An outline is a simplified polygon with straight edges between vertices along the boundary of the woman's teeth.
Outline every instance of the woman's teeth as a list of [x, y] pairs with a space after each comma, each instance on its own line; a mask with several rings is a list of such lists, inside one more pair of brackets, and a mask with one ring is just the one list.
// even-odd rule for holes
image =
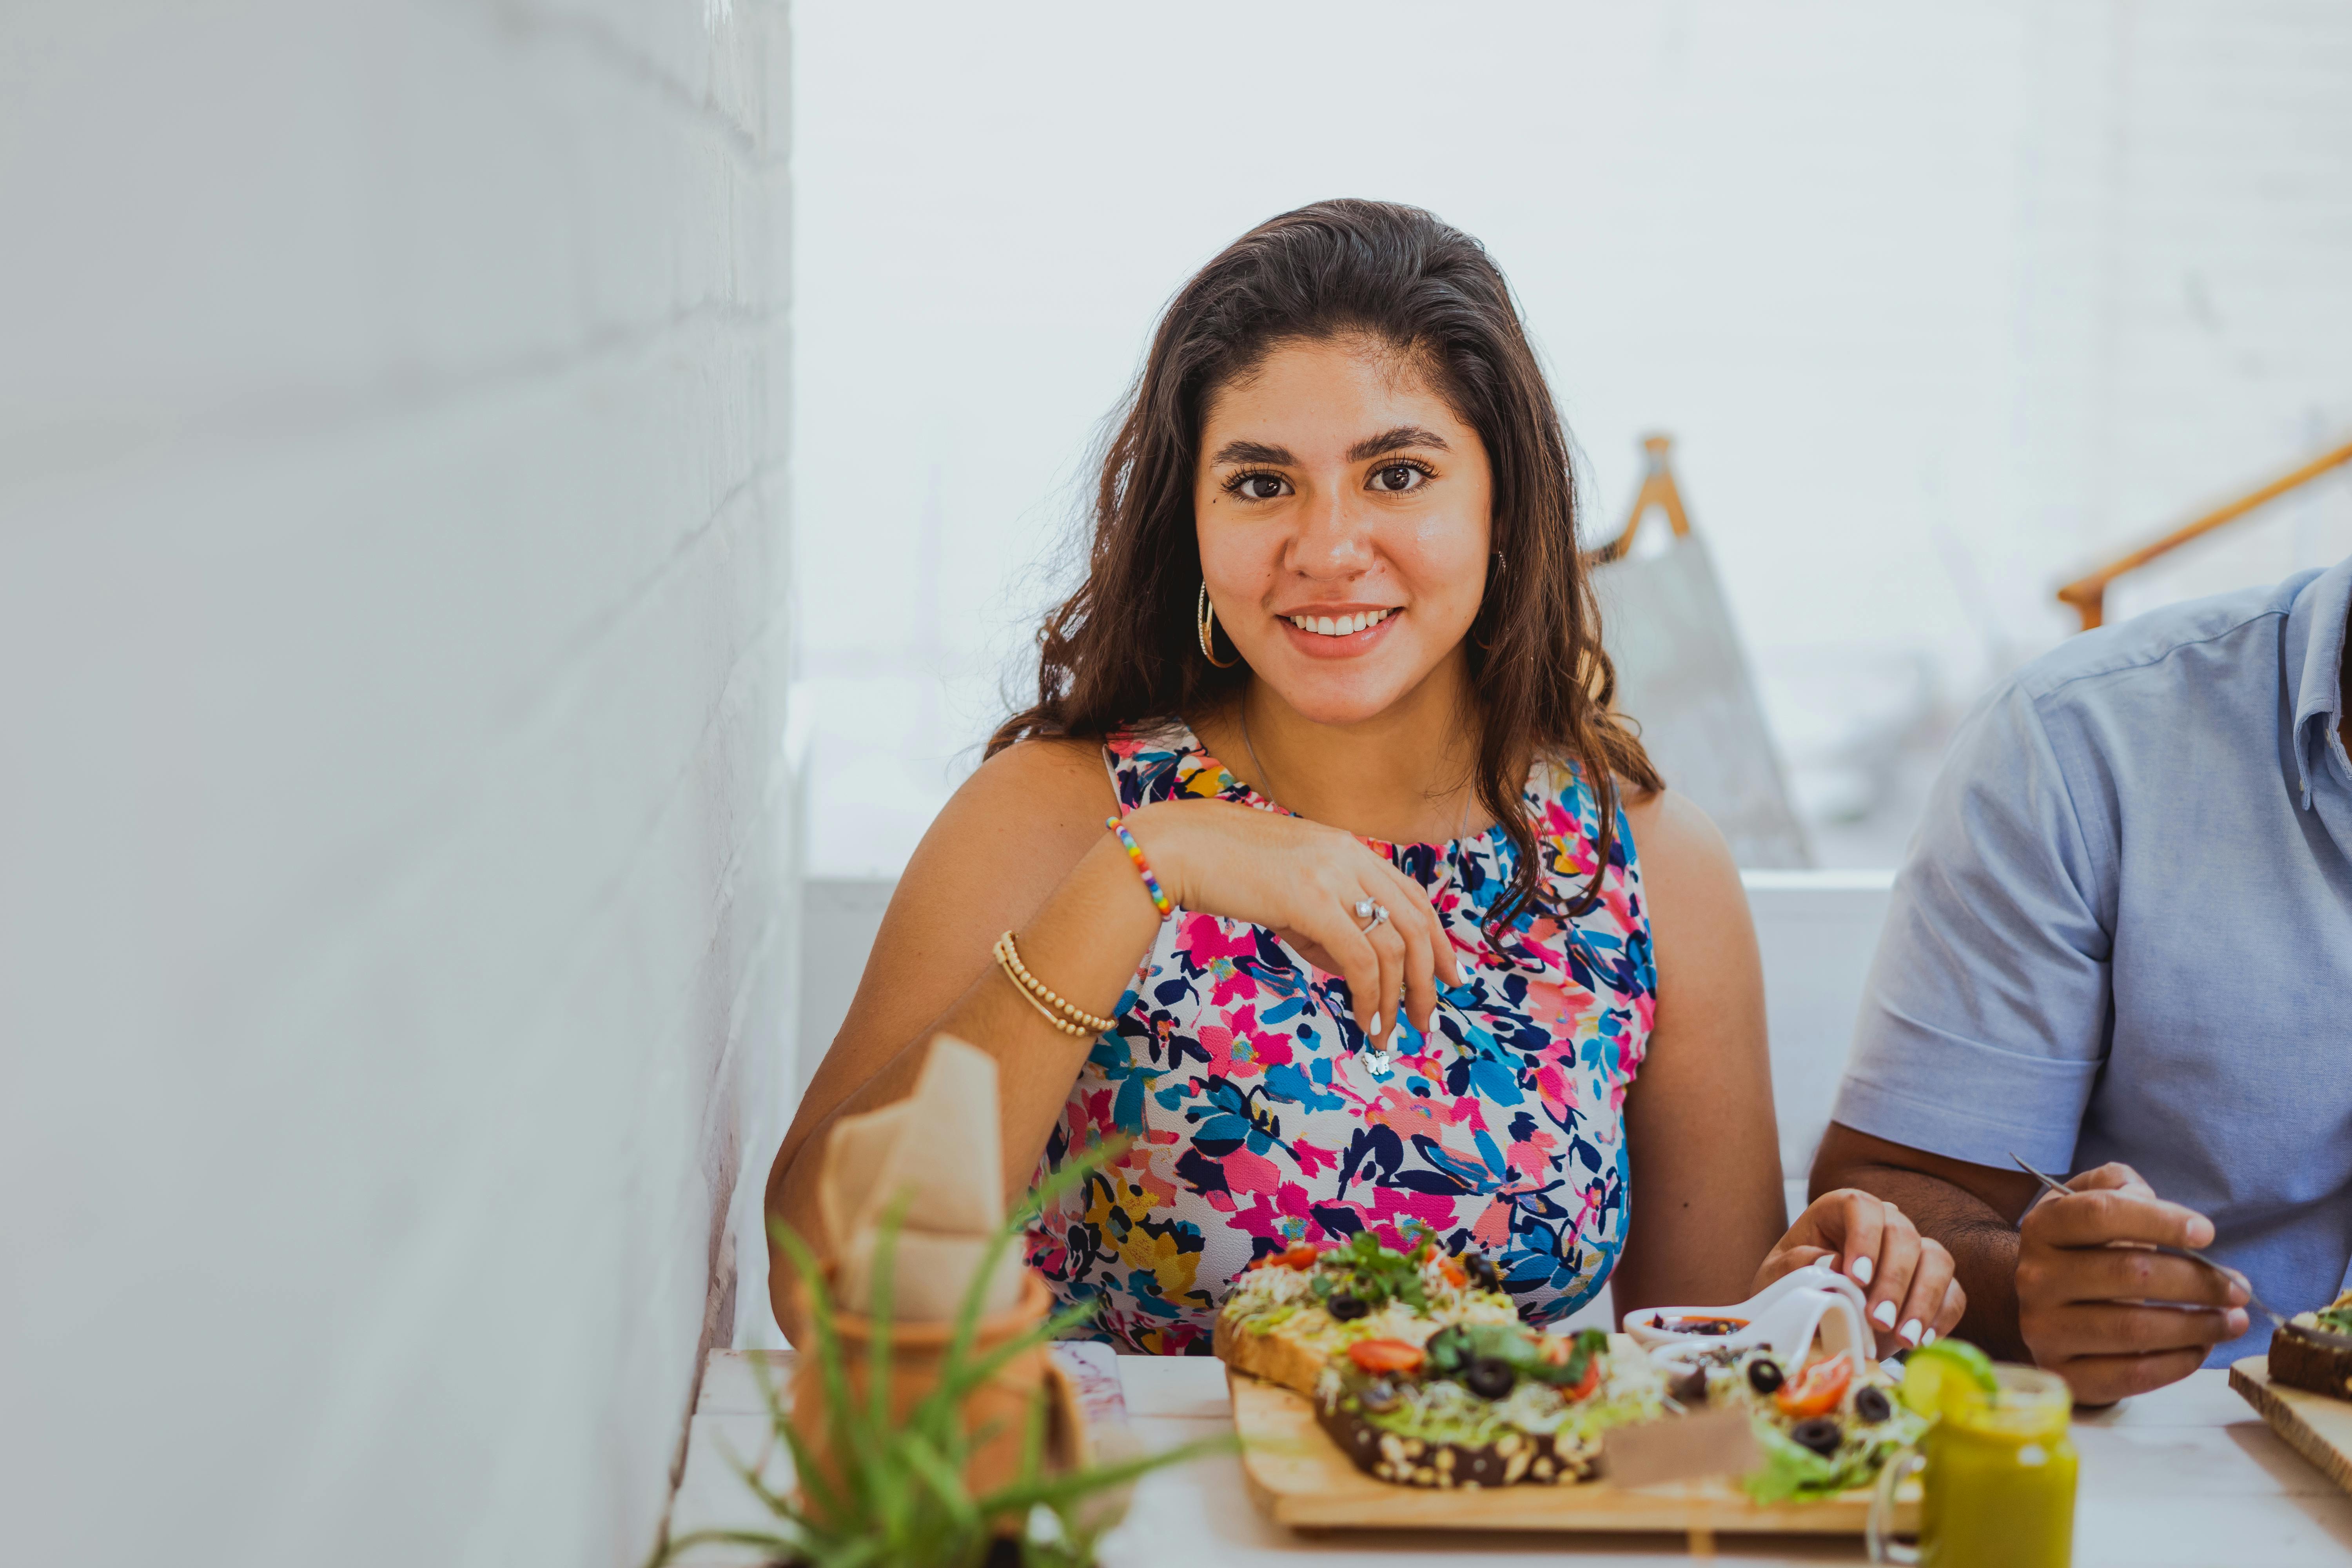
[[1352, 635], [1376, 626], [1388, 617], [1391, 610], [1382, 609], [1338, 617], [1297, 616], [1289, 617], [1293, 625], [1302, 630], [1326, 637], [1341, 637]]

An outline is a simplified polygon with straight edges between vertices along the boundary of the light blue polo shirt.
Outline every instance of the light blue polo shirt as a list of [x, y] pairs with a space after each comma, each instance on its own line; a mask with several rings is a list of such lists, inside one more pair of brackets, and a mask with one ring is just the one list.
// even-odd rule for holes
[[[1956, 738], [1894, 892], [1834, 1119], [1863, 1132], [1961, 1161], [2012, 1171], [2011, 1151], [2055, 1174], [2123, 1160], [2158, 1191], [2211, 1217], [2217, 1256], [2245, 1272], [2266, 1302], [2289, 1314], [2333, 1300], [2352, 1265], [2352, 769], [2337, 730], [2352, 560], [2265, 588], [2182, 604], [2074, 638], [2000, 687], [1974, 710]], [[2262, 1351], [2272, 1331], [2258, 1316], [2249, 1335], [2216, 1349], [2209, 1366]]]

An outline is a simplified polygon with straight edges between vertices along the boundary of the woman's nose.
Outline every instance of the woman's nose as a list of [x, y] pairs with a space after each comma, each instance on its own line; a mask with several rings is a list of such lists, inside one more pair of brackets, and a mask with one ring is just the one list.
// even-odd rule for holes
[[1291, 543], [1288, 563], [1293, 569], [1311, 576], [1347, 575], [1361, 571], [1370, 563], [1371, 553], [1365, 523], [1351, 491], [1344, 485], [1324, 488], [1299, 514], [1299, 528]]

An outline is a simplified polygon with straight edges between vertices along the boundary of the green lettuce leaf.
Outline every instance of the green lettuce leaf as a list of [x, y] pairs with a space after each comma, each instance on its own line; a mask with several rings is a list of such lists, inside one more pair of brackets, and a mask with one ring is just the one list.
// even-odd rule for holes
[[1758, 1503], [1818, 1500], [1874, 1484], [1882, 1467], [1905, 1443], [1916, 1439], [1928, 1423], [1900, 1410], [1894, 1418], [1872, 1430], [1862, 1441], [1849, 1440], [1835, 1456], [1827, 1458], [1800, 1445], [1766, 1417], [1758, 1416], [1752, 1426], [1765, 1460], [1741, 1484]]
[[1794, 1442], [1769, 1422], [1759, 1418], [1754, 1424], [1755, 1437], [1765, 1458], [1762, 1464], [1742, 1479], [1745, 1491], [1758, 1503], [1769, 1503], [1829, 1496], [1845, 1489], [1842, 1480], [1846, 1468]]

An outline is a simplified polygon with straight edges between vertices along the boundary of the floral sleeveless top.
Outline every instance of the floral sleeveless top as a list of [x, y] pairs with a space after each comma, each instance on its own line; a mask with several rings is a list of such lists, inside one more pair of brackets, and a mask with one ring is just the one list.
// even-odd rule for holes
[[[1637, 858], [1622, 812], [1599, 903], [1578, 918], [1522, 909], [1499, 933], [1485, 930], [1485, 914], [1508, 886], [1516, 852], [1500, 828], [1449, 844], [1368, 844], [1426, 889], [1453, 941], [1465, 983], [1442, 992], [1429, 1037], [1401, 1024], [1382, 1058], [1356, 1025], [1345, 980], [1314, 970], [1266, 929], [1180, 909], [1167, 921], [1080, 1072], [1042, 1160], [1041, 1177], [1077, 1150], [1120, 1133], [1132, 1141], [1123, 1155], [1049, 1206], [1030, 1233], [1027, 1257], [1063, 1302], [1097, 1301], [1091, 1332], [1133, 1351], [1207, 1354], [1215, 1314], [1231, 1282], [1257, 1257], [1301, 1240], [1328, 1246], [1368, 1229], [1393, 1247], [1424, 1225], [1451, 1250], [1475, 1244], [1494, 1259], [1529, 1321], [1563, 1317], [1600, 1292], [1622, 1249], [1630, 1208], [1622, 1101], [1643, 1058], [1654, 1014], [1655, 978]], [[1117, 732], [1105, 749], [1122, 812], [1170, 798], [1219, 799], [1281, 811], [1228, 773], [1180, 721]], [[1575, 768], [1539, 763], [1526, 790], [1555, 911], [1591, 880], [1598, 837], [1596, 805]]]

